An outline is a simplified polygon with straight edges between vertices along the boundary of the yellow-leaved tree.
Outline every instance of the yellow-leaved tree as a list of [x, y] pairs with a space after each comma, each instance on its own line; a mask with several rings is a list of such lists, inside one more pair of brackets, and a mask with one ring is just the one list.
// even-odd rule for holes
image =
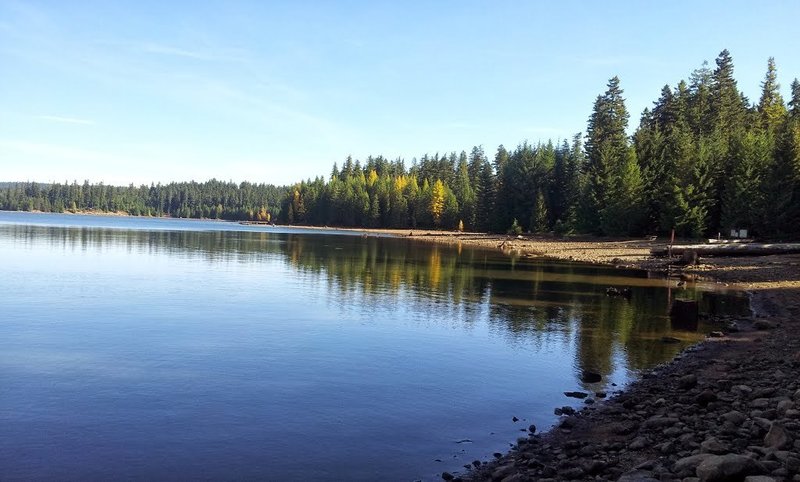
[[437, 179], [433, 185], [429, 209], [435, 226], [440, 227], [444, 209], [445, 193], [445, 187], [442, 181]]

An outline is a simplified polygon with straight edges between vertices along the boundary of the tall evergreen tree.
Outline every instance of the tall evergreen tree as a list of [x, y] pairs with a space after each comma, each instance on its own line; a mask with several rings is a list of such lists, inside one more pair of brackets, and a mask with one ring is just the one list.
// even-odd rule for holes
[[[588, 231], [598, 234], [603, 234], [610, 230], [616, 230], [616, 224], [609, 217], [618, 211], [614, 209], [606, 209], [611, 205], [619, 205], [614, 197], [625, 191], [621, 186], [613, 187], [614, 176], [623, 171], [622, 167], [626, 166], [629, 154], [626, 130], [629, 116], [622, 96], [623, 92], [619, 85], [619, 78], [615, 76], [609, 82], [605, 93], [597, 97], [588, 124], [585, 146], [587, 162], [584, 202], [581, 225]], [[607, 214], [600, 216], [596, 215], [603, 212]]]

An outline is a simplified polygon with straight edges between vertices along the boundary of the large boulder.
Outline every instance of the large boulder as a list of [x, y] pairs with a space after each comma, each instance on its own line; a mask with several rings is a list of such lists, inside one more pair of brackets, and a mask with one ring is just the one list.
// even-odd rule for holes
[[746, 476], [751, 475], [757, 470], [757, 463], [752, 459], [743, 455], [731, 454], [724, 455], [713, 455], [704, 460], [696, 469], [696, 474], [699, 478], [701, 482], [712, 482], [739, 481], [743, 480]]

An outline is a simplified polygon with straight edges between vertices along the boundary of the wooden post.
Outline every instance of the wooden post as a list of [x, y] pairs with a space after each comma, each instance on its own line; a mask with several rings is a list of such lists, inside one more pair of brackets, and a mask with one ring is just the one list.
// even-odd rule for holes
[[668, 253], [668, 257], [672, 258], [672, 249], [674, 242], [675, 231], [674, 228], [671, 230], [670, 245], [669, 243]]

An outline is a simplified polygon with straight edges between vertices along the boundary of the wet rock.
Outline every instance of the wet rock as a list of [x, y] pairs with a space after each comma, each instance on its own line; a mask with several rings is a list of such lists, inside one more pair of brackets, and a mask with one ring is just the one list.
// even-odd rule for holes
[[575, 425], [575, 420], [572, 418], [566, 418], [560, 422], [560, 428], [565, 429], [570, 429], [574, 427]]
[[584, 392], [575, 391], [571, 391], [569, 392], [564, 392], [564, 395], [568, 397], [582, 399], [587, 398], [588, 394]]
[[446, 481], [452, 481], [455, 477], [451, 473], [447, 472], [443, 472], [441, 475], [441, 478]]
[[757, 475], [759, 476], [749, 476], [745, 477], [744, 482], [776, 482], [776, 479], [772, 477], [761, 475]]
[[791, 439], [787, 431], [779, 423], [772, 423], [768, 432], [764, 439], [764, 446], [779, 450], [791, 446]]
[[710, 338], [721, 338], [725, 336], [725, 335], [723, 332], [719, 331], [712, 331], [706, 335]]
[[725, 455], [712, 455], [697, 466], [696, 473], [701, 482], [720, 482], [736, 480], [741, 480], [746, 476], [752, 474], [756, 469], [756, 464], [754, 460], [745, 456], [734, 454], [729, 454]]
[[675, 344], [680, 343], [681, 340], [679, 338], [668, 336], [664, 336], [661, 338], [661, 342], [667, 344]]
[[528, 431], [532, 434], [534, 434], [536, 432], [537, 428], [534, 424], [532, 424], [528, 427]]
[[602, 377], [600, 374], [588, 371], [583, 371], [581, 378], [582, 383], [597, 383], [601, 381]]
[[606, 398], [607, 394], [604, 392], [596, 392], [595, 395], [595, 397], [601, 399]]
[[506, 477], [500, 482], [525, 482], [529, 480], [527, 477], [522, 474], [517, 473]]
[[501, 480], [511, 475], [515, 472], [515, 468], [513, 464], [508, 464], [499, 467], [492, 472], [492, 480]]

